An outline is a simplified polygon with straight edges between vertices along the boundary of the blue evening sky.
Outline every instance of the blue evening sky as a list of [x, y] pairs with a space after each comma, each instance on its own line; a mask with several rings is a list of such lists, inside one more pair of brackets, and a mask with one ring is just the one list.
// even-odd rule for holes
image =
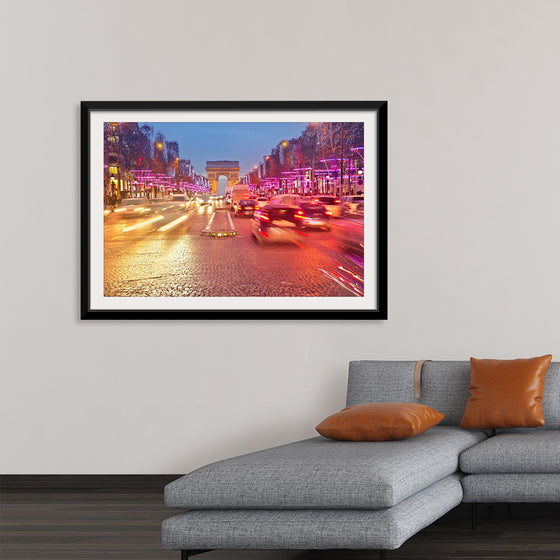
[[301, 133], [306, 127], [308, 123], [304, 122], [235, 122], [181, 123], [151, 122], [149, 123], [139, 123], [140, 127], [145, 124], [152, 126], [155, 134], [161, 132], [167, 141], [176, 141], [179, 146], [179, 154], [181, 159], [190, 159], [196, 173], [204, 176], [206, 161], [213, 160], [235, 160], [240, 162], [240, 177], [263, 161], [263, 157], [268, 154], [281, 141], [299, 137]]

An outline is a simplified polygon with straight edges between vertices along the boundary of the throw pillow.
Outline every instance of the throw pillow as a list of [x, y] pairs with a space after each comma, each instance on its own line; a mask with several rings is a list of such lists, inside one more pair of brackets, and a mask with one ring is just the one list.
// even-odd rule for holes
[[545, 424], [542, 407], [542, 400], [545, 376], [553, 355], [546, 355], [541, 357], [509, 360], [481, 359], [471, 358], [470, 384], [469, 389], [470, 394], [460, 426], [468, 428], [490, 429], [497, 428], [537, 427]]
[[416, 403], [407, 403], [382, 402], [378, 403], [367, 403], [350, 406], [328, 417], [315, 428], [321, 435], [330, 439], [352, 441], [378, 441], [401, 440], [421, 434], [441, 421], [445, 416], [430, 407]]

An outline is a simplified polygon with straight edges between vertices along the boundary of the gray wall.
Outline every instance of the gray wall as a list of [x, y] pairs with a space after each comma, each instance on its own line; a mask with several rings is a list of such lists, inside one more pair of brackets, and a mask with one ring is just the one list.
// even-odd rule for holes
[[[110, 1], [83, 2], [34, 0], [6, 4], [0, 36], [3, 57], [2, 116], [2, 332], [0, 473], [178, 473], [218, 458], [313, 435], [314, 425], [344, 404], [347, 364], [350, 359], [456, 359], [531, 356], [551, 352], [559, 359], [560, 306], [559, 273], [560, 146], [559, 2], [550, 1], [371, 1], [361, 0], [196, 2]], [[390, 158], [389, 317], [388, 322], [79, 322], [79, 100], [389, 99]], [[243, 346], [254, 359], [241, 362], [234, 355]]]

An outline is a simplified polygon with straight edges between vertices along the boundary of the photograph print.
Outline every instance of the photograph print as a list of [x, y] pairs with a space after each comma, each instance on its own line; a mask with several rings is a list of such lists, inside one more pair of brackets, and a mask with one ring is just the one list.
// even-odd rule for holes
[[82, 319], [193, 319], [200, 318], [323, 319], [328, 318], [383, 319], [387, 317], [386, 254], [386, 103], [382, 102], [223, 102], [82, 102]]

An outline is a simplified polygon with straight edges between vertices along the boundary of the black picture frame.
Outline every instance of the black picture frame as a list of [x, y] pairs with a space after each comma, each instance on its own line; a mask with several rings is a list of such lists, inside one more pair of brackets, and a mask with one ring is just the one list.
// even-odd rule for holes
[[[80, 317], [86, 320], [176, 320], [254, 319], [277, 320], [385, 320], [388, 316], [388, 101], [130, 101], [81, 101], [81, 272]], [[338, 112], [358, 111], [375, 114], [375, 146], [371, 148], [375, 158], [375, 247], [365, 247], [366, 251], [371, 249], [375, 256], [373, 265], [375, 277], [375, 306], [357, 309], [335, 309], [331, 308], [287, 309], [190, 309], [186, 306], [172, 309], [114, 308], [92, 305], [92, 243], [103, 243], [92, 235], [92, 194], [99, 185], [92, 185], [92, 168], [98, 163], [92, 161], [92, 117], [96, 112], [115, 113], [123, 122], [122, 113], [145, 111], [166, 113], [170, 111], [189, 112], [211, 111], [216, 112], [254, 111], [297, 112], [331, 111]], [[368, 182], [368, 190], [373, 187]], [[370, 149], [366, 144], [364, 150]]]

